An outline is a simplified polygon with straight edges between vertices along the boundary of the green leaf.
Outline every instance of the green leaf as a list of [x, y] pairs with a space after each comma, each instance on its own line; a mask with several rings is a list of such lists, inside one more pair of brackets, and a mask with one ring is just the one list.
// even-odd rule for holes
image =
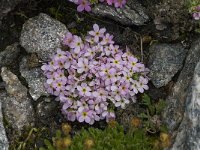
[[40, 147], [39, 150], [47, 150], [43, 147]]
[[149, 107], [151, 105], [151, 101], [150, 97], [146, 94], [145, 93], [142, 97], [142, 104], [143, 104]]
[[166, 102], [164, 100], [160, 99], [159, 101], [155, 106], [156, 110], [156, 114], [159, 115], [164, 109], [166, 105]]
[[44, 142], [48, 150], [55, 150], [53, 146], [49, 140], [45, 139]]
[[154, 115], [156, 111], [155, 107], [151, 105], [148, 107], [151, 115]]
[[61, 138], [61, 131], [60, 130], [56, 130], [56, 138]]
[[141, 113], [141, 115], [140, 113], [138, 117], [142, 119], [148, 119], [150, 117], [144, 113]]

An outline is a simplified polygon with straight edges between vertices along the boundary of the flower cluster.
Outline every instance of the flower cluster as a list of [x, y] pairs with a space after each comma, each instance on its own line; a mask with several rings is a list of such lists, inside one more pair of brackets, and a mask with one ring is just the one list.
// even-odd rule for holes
[[195, 7], [192, 15], [195, 20], [200, 20], [200, 5]]
[[145, 77], [149, 70], [143, 64], [138, 62], [138, 59], [131, 54], [128, 48], [124, 53], [119, 46], [114, 44], [113, 36], [106, 32], [106, 28], [101, 28], [96, 24], [93, 25], [93, 30], [88, 32], [88, 35], [83, 39], [76, 35], [72, 35], [69, 31], [66, 35], [63, 41], [63, 44], [66, 48], [66, 50], [62, 50], [58, 48], [56, 54], [52, 56], [51, 61], [43, 65], [42, 68], [47, 79], [45, 86], [48, 92], [56, 96], [62, 104], [62, 112], [68, 120], [73, 121], [77, 120], [80, 122], [84, 122], [92, 124], [96, 121], [104, 119], [108, 121], [115, 118], [114, 108], [117, 107], [124, 109], [127, 104], [131, 101], [135, 102], [135, 95], [138, 93], [142, 93], [148, 89], [147, 83], [149, 78]]
[[126, 0], [69, 0], [69, 1], [74, 3], [78, 5], [77, 10], [77, 11], [81, 12], [85, 10], [86, 11], [88, 12], [91, 11], [91, 5], [94, 4], [98, 3], [99, 2], [105, 2], [109, 5], [113, 5], [117, 8], [122, 7], [126, 4]]

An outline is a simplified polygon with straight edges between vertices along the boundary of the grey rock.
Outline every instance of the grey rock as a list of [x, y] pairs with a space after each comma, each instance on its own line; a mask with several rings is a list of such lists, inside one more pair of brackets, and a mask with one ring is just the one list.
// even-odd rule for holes
[[3, 123], [2, 107], [2, 103], [0, 99], [0, 150], [8, 150], [9, 149], [9, 145], [5, 130]]
[[56, 48], [60, 47], [61, 45], [61, 41], [64, 36], [68, 30], [67, 30], [65, 25], [58, 21], [45, 14], [41, 13], [40, 12], [39, 16], [34, 17], [29, 19], [28, 21], [24, 23], [20, 39], [20, 43], [25, 49], [28, 53], [37, 53], [41, 60], [47, 61], [54, 52], [55, 52]]
[[15, 8], [16, 5], [23, 1], [24, 0], [0, 0], [0, 20], [5, 16], [11, 11]]
[[149, 77], [150, 77], [153, 84], [158, 88], [166, 85], [183, 66], [183, 62], [185, 58], [187, 53], [187, 49], [186, 49], [180, 44], [167, 44], [163, 43], [165, 44], [155, 44], [150, 47], [149, 59], [149, 63], [148, 63], [150, 71]]
[[20, 52], [20, 48], [18, 43], [15, 43], [11, 45], [6, 47], [6, 49], [4, 51], [0, 52], [0, 68], [3, 66], [7, 66], [12, 64], [17, 58], [18, 57]]
[[44, 124], [48, 125], [51, 120], [52, 123], [53, 118], [59, 114], [57, 113], [61, 110], [57, 110], [59, 105], [58, 105], [59, 103], [54, 100], [50, 99], [52, 98], [46, 98], [46, 97], [42, 99], [43, 100], [39, 102], [36, 107], [36, 112], [37, 118], [39, 123], [40, 122]]
[[187, 90], [192, 80], [195, 67], [198, 62], [199, 62], [200, 58], [200, 38], [199, 38], [193, 42], [189, 51], [187, 57], [185, 61], [185, 64], [180, 74], [176, 83], [172, 89], [170, 94], [169, 95], [166, 100], [167, 104], [167, 105], [164, 111], [163, 112], [163, 120], [166, 124], [169, 129], [169, 130], [172, 134], [179, 126], [181, 121], [182, 121], [184, 112], [184, 108], [187, 94]]
[[44, 86], [45, 81], [46, 83], [46, 78], [44, 76], [42, 71], [40, 67], [33, 68], [29, 68], [28, 59], [27, 57], [24, 57], [21, 62], [20, 65], [20, 72], [23, 77], [24, 77], [28, 84], [29, 88], [29, 92], [33, 99], [34, 100], [36, 100], [42, 96], [47, 96], [49, 95], [46, 90]]
[[171, 149], [172, 150], [199, 150], [200, 148], [200, 62], [199, 62], [196, 67], [195, 70], [193, 80], [190, 88], [189, 89], [187, 99], [186, 98], [185, 111], [184, 116], [180, 126], [174, 143]]
[[120, 22], [121, 24], [128, 25], [142, 25], [149, 20], [149, 18], [146, 14], [145, 12], [145, 8], [140, 5], [137, 0], [130, 0], [132, 1], [128, 1], [126, 5], [122, 8], [116, 8], [113, 6], [109, 6], [105, 4], [99, 4], [95, 5], [93, 9], [92, 10], [93, 13], [100, 16], [105, 17], [107, 17], [116, 21]]
[[10, 125], [11, 125], [14, 130], [20, 133], [22, 130], [24, 126], [32, 126], [34, 125], [35, 115], [31, 101], [27, 95], [27, 88], [21, 84], [21, 83], [17, 77], [16, 75], [15, 75], [10, 71], [6, 68], [4, 66], [1, 71], [1, 76], [3, 80], [6, 84], [6, 90], [8, 95], [2, 100], [3, 109], [3, 113], [7, 120], [9, 124]]

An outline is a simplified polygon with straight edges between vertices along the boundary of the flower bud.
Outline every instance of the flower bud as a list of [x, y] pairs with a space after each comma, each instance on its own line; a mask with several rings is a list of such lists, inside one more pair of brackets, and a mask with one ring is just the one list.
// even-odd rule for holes
[[62, 126], [62, 132], [66, 135], [68, 135], [71, 130], [71, 126], [69, 124], [65, 123], [63, 123]]
[[139, 118], [135, 117], [131, 120], [131, 126], [136, 128], [140, 126], [141, 122], [141, 120]]
[[160, 139], [162, 147], [165, 148], [170, 146], [170, 138], [169, 134], [165, 133], [160, 133]]
[[84, 144], [85, 144], [86, 149], [91, 149], [92, 147], [93, 145], [94, 147], [94, 141], [91, 139], [86, 139]]

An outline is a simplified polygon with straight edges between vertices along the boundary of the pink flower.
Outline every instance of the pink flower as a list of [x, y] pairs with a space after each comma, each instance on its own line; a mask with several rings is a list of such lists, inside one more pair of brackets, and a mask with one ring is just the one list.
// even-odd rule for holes
[[89, 6], [91, 5], [89, 1], [87, 0], [78, 0], [78, 3], [76, 3], [80, 6], [77, 7], [77, 11], [80, 12], [81, 12], [85, 10], [88, 12], [91, 11], [91, 7]]
[[92, 112], [88, 110], [83, 110], [83, 111], [79, 113], [78, 111], [77, 114], [77, 118], [79, 122], [84, 122], [85, 120], [86, 123], [90, 123], [91, 121], [92, 116]]
[[56, 90], [57, 91], [65, 90], [65, 86], [66, 82], [61, 80], [56, 80], [58, 81], [53, 82], [53, 86]]
[[70, 121], [75, 121], [84, 122], [91, 124], [102, 119], [106, 119], [108, 121], [115, 118], [114, 112], [110, 110], [114, 107], [120, 107], [124, 109], [129, 103], [131, 101], [135, 102], [137, 93], [142, 93], [148, 89], [147, 83], [149, 79], [146, 76], [149, 71], [142, 63], [139, 63], [137, 58], [133, 56], [127, 48], [127, 52], [125, 53], [120, 49], [118, 45], [114, 45], [113, 36], [105, 32], [105, 29], [99, 29], [98, 25], [94, 24], [93, 28], [94, 30], [89, 32], [86, 39], [82, 39], [81, 37], [68, 33], [63, 42], [64, 45], [69, 46], [66, 50], [57, 49], [56, 53], [48, 63], [44, 64], [41, 68], [44, 72], [44, 74], [47, 78], [45, 85], [44, 85], [48, 92], [57, 97], [56, 100], [60, 101], [62, 105], [62, 114]]
[[193, 18], [196, 20], [200, 20], [200, 12], [197, 12], [193, 13]]
[[[138, 82], [136, 82], [136, 89], [141, 93], [145, 92], [144, 91], [144, 90], [148, 90], [149, 89], [148, 85], [147, 87], [148, 79], [141, 76], [140, 77]], [[133, 87], [132, 86], [132, 88], [133, 88]]]
[[57, 70], [59, 71], [55, 72], [55, 78], [58, 80], [60, 80], [64, 82], [65, 84], [67, 81], [67, 79], [65, 75], [64, 74], [64, 70]]
[[87, 96], [91, 96], [91, 89], [90, 88], [86, 83], [82, 83], [81, 86], [77, 86], [77, 90], [79, 91], [80, 95], [85, 96], [83, 95]]
[[113, 39], [113, 35], [111, 35], [108, 33], [107, 32], [105, 36], [104, 36], [102, 41], [101, 42], [102, 45], [113, 44], [114, 44], [114, 41], [111, 39]]
[[84, 58], [79, 58], [78, 61], [77, 67], [78, 65], [77, 72], [79, 73], [83, 73], [85, 70], [85, 72], [89, 70], [89, 63], [88, 59]]
[[99, 26], [96, 24], [94, 24], [93, 27], [94, 31], [89, 31], [89, 34], [94, 37], [94, 41], [97, 42], [99, 42], [99, 38], [104, 36], [104, 34], [106, 30], [107, 29], [103, 28], [99, 29]]
[[71, 49], [71, 44], [73, 41], [73, 36], [71, 32], [67, 32], [67, 33], [63, 40], [63, 44], [70, 47]]
[[80, 50], [84, 48], [84, 45], [81, 38], [77, 36], [74, 36], [74, 39], [72, 43], [71, 44], [71, 48], [74, 48], [74, 51], [76, 54], [80, 52]]
[[106, 1], [108, 5], [112, 5], [114, 2], [114, 0], [106, 0]]
[[116, 107], [120, 107], [119, 106], [123, 109], [125, 109], [125, 106], [131, 102], [127, 99], [123, 98], [121, 100], [116, 102], [115, 105]]
[[114, 4], [116, 8], [120, 7], [124, 7], [122, 6], [126, 4], [126, 0], [114, 0]]

